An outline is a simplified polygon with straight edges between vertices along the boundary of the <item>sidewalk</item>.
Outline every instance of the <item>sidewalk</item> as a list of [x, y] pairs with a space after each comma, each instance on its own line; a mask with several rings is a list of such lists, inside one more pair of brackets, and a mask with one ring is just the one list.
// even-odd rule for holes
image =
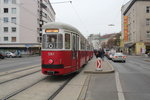
[[115, 73], [115, 71], [113, 67], [109, 62], [109, 60], [105, 59], [102, 63], [102, 71], [97, 71], [96, 68], [97, 58], [95, 57], [93, 57], [86, 66], [85, 71], [84, 69], [84, 74], [88, 75], [87, 76], [87, 79], [84, 84], [82, 88], [82, 90], [77, 100], [116, 100], [118, 99], [117, 94], [115, 79], [114, 71]]
[[[117, 96], [116, 94], [117, 92], [114, 93], [114, 91], [116, 91], [115, 85], [114, 74], [108, 74], [110, 73], [114, 73], [114, 69], [112, 65], [111, 67], [111, 64], [109, 64], [108, 60], [104, 60], [103, 65], [103, 70], [101, 71], [96, 71], [96, 57], [93, 57], [85, 66], [82, 71], [73, 78], [63, 89], [54, 99], [55, 100], [100, 100], [101, 97], [101, 100], [117, 100]], [[107, 99], [102, 99], [102, 98], [106, 98]], [[94, 92], [94, 97], [93, 95]], [[102, 85], [99, 85], [100, 84]], [[115, 99], [112, 99], [113, 98]]]
[[96, 70], [96, 65], [97, 67], [96, 62], [97, 64], [97, 59], [95, 56], [87, 65], [87, 67], [84, 72], [84, 73], [95, 74], [101, 74], [110, 73], [114, 73], [115, 71], [113, 67], [109, 62], [106, 58], [103, 62], [102, 60], [102, 70], [100, 71]]

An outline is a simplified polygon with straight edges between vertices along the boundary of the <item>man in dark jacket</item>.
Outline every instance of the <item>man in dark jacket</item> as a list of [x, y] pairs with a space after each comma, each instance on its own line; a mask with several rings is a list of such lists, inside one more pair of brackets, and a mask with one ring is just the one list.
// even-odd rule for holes
[[103, 61], [104, 59], [104, 55], [105, 53], [103, 48], [99, 50], [99, 56], [97, 57], [100, 57]]

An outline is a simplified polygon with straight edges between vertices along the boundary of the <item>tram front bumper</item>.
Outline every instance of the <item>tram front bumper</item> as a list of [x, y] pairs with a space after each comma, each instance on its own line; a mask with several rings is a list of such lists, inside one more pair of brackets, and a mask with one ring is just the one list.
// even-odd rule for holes
[[42, 73], [48, 75], [60, 75], [64, 73], [64, 65], [60, 64], [62, 65], [42, 65]]

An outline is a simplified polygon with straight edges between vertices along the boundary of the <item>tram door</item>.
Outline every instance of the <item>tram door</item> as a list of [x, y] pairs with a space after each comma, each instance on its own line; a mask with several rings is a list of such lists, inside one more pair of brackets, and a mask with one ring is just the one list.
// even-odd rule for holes
[[79, 42], [79, 38], [76, 34], [72, 34], [72, 60], [73, 58], [72, 62], [72, 66], [77, 68], [78, 71], [78, 56]]

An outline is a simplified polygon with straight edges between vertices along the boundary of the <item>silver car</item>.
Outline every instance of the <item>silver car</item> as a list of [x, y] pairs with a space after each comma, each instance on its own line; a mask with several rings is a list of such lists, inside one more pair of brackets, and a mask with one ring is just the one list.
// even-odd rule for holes
[[12, 58], [16, 57], [16, 54], [11, 52], [6, 52], [6, 57]]
[[112, 61], [117, 61], [126, 62], [126, 56], [124, 54], [120, 53], [115, 53], [112, 58]]

